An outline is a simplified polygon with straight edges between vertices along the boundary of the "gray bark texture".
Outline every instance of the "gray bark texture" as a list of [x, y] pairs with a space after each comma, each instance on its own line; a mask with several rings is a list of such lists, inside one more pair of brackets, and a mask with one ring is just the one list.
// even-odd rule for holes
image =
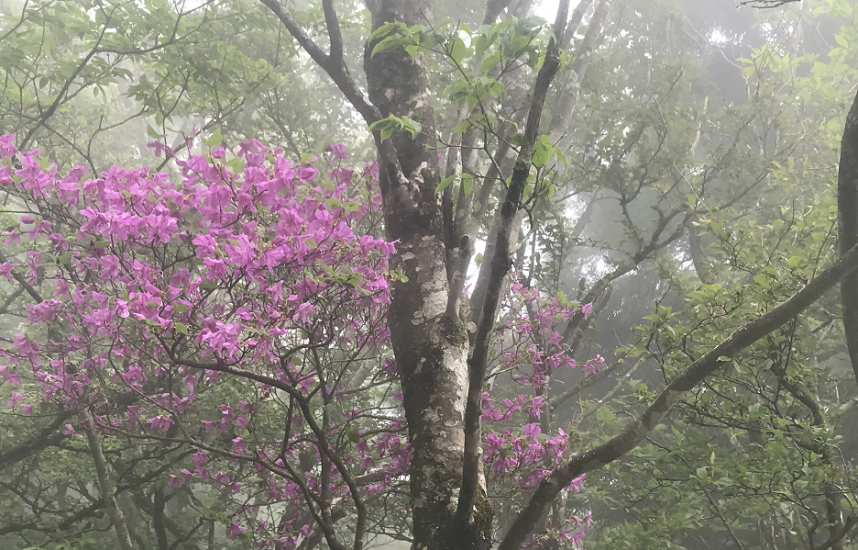
[[[442, 212], [435, 190], [440, 181], [433, 116], [425, 58], [420, 53], [415, 60], [401, 48], [371, 56], [375, 42], [367, 44], [365, 63], [370, 101], [379, 109], [381, 116], [407, 116], [423, 125], [422, 132], [414, 139], [403, 131], [390, 138], [401, 168], [401, 174], [394, 174], [380, 158], [380, 186], [383, 199], [387, 239], [398, 241], [396, 254], [391, 258], [391, 268], [401, 270], [409, 280], [392, 284], [392, 304], [388, 315], [392, 343], [400, 374], [412, 452], [410, 479], [413, 511], [413, 534], [419, 548], [445, 548], [451, 533], [444, 527], [451, 526], [461, 481], [464, 446], [464, 423], [467, 374], [468, 340], [461, 321], [446, 314], [449, 288], [447, 276], [445, 234]], [[373, 5], [373, 31], [390, 21], [400, 21], [412, 26], [426, 21], [425, 10], [431, 9], [431, 3], [419, 0], [382, 0]], [[475, 538], [471, 533], [458, 533], [458, 540]]]

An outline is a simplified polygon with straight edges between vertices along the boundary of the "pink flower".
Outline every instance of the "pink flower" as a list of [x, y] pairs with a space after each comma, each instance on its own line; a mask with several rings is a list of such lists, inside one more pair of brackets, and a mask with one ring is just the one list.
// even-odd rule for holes
[[341, 143], [337, 143], [330, 145], [326, 150], [332, 154], [332, 159], [336, 161], [346, 160], [350, 157], [346, 152], [345, 146]]
[[223, 278], [227, 275], [228, 269], [226, 264], [222, 260], [210, 258], [205, 258], [203, 262], [208, 269], [208, 273], [211, 279], [218, 279]]
[[238, 521], [234, 521], [230, 526], [226, 528], [226, 537], [230, 540], [235, 540], [244, 532], [248, 529]]
[[13, 143], [15, 136], [12, 134], [6, 134], [1, 136], [0, 137], [0, 158], [9, 158], [19, 154], [18, 150]]
[[11, 399], [7, 402], [6, 406], [10, 408], [14, 407], [23, 400], [23, 396], [22, 392], [12, 392]]
[[59, 300], [55, 299], [46, 300], [35, 305], [28, 305], [28, 321], [31, 323], [48, 323], [54, 320], [56, 316], [56, 311], [60, 306]]
[[315, 308], [312, 304], [308, 302], [304, 302], [298, 306], [297, 311], [293, 314], [292, 319], [297, 322], [310, 323], [310, 319], [309, 315], [314, 312]]
[[174, 422], [171, 418], [163, 415], [160, 415], [149, 419], [148, 418], [147, 422], [151, 427], [165, 430], [169, 428]]
[[166, 153], [166, 158], [172, 158], [174, 155], [172, 148], [161, 142], [156, 140], [147, 143], [147, 147], [154, 149], [155, 156], [160, 158], [163, 151]]
[[579, 493], [583, 489], [584, 483], [585, 474], [581, 474], [580, 476], [572, 480], [566, 488], [566, 490], [570, 490], [575, 493]]

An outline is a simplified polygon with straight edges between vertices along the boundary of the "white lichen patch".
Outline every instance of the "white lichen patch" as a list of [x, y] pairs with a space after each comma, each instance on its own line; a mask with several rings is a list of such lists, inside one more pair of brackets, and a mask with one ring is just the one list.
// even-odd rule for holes
[[446, 309], [447, 295], [448, 294], [446, 288], [437, 289], [436, 285], [432, 283], [427, 283], [422, 286], [422, 293], [424, 297], [422, 308], [417, 312], [415, 312], [415, 317], [421, 316], [423, 320], [431, 319], [444, 313]]
[[424, 419], [430, 426], [440, 423], [441, 417], [438, 411], [432, 408], [427, 408], [424, 413]]
[[468, 378], [467, 355], [463, 349], [455, 348], [447, 348], [444, 353], [444, 363], [448, 366], [454, 381], [455, 393], [452, 397], [452, 409], [456, 414], [456, 418], [460, 418], [464, 421], [467, 397]]
[[420, 109], [425, 106], [429, 104], [428, 95], [429, 97], [428, 89], [424, 88], [420, 93], [415, 95], [410, 99], [409, 104], [413, 106], [412, 108], [412, 112]]
[[432, 278], [421, 285], [420, 290], [420, 294], [423, 299], [421, 307], [414, 312], [412, 322], [415, 326], [442, 315], [446, 310], [446, 306], [448, 295], [446, 276], [444, 269], [433, 269]]
[[422, 174], [424, 170], [428, 169], [428, 163], [424, 160], [420, 165], [415, 168], [410, 175], [409, 178], [420, 183], [424, 182]]

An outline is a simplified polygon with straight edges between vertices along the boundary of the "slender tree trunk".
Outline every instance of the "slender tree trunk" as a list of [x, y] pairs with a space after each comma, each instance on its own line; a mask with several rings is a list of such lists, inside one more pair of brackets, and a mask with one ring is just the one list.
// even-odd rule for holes
[[95, 420], [87, 408], [83, 414], [87, 421], [87, 427], [85, 431], [96, 470], [99, 489], [106, 509], [117, 536], [118, 543], [121, 550], [133, 550], [131, 539], [124, 515], [117, 502], [100, 439], [95, 430]]
[[[841, 145], [841, 154], [838, 181], [838, 213], [840, 254], [844, 255], [858, 243], [858, 95], [856, 95], [846, 120]], [[858, 382], [858, 273], [853, 272], [845, 277], [841, 284], [841, 294], [843, 321], [846, 339], [854, 375]]]

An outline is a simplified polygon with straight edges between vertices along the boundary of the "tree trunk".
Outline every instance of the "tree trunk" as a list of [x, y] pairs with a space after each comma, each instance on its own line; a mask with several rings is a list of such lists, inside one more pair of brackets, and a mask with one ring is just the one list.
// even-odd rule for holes
[[115, 493], [99, 436], [96, 431], [95, 419], [88, 409], [84, 409], [84, 414], [87, 424], [85, 431], [97, 474], [97, 481], [104, 504], [116, 534], [118, 546], [121, 550], [134, 550], [124, 514], [117, 504]]
[[[443, 527], [452, 525], [462, 475], [465, 403], [468, 375], [468, 338], [462, 321], [446, 314], [448, 298], [445, 237], [442, 213], [435, 191], [440, 179], [426, 61], [421, 53], [415, 61], [402, 48], [372, 56], [374, 42], [367, 45], [365, 64], [370, 100], [380, 111], [381, 116], [406, 116], [422, 124], [422, 132], [414, 139], [404, 131], [391, 137], [401, 168], [401, 177], [382, 164], [380, 168], [380, 184], [384, 205], [387, 239], [398, 241], [396, 253], [391, 259], [391, 269], [402, 270], [408, 281], [393, 282], [389, 323], [392, 343], [401, 378], [412, 453], [410, 476], [415, 547], [421, 550], [432, 550], [452, 546]], [[373, 5], [373, 31], [389, 21], [400, 21], [410, 26], [425, 22], [424, 11], [431, 9], [431, 3], [424, 0], [382, 0]], [[472, 533], [456, 533], [455, 541], [476, 543], [476, 530]]]
[[[838, 180], [838, 206], [839, 246], [842, 257], [858, 243], [858, 95], [856, 95], [846, 120], [841, 145], [841, 155]], [[843, 321], [847, 345], [855, 378], [858, 382], [858, 273], [853, 272], [843, 279], [841, 286], [841, 294]]]

